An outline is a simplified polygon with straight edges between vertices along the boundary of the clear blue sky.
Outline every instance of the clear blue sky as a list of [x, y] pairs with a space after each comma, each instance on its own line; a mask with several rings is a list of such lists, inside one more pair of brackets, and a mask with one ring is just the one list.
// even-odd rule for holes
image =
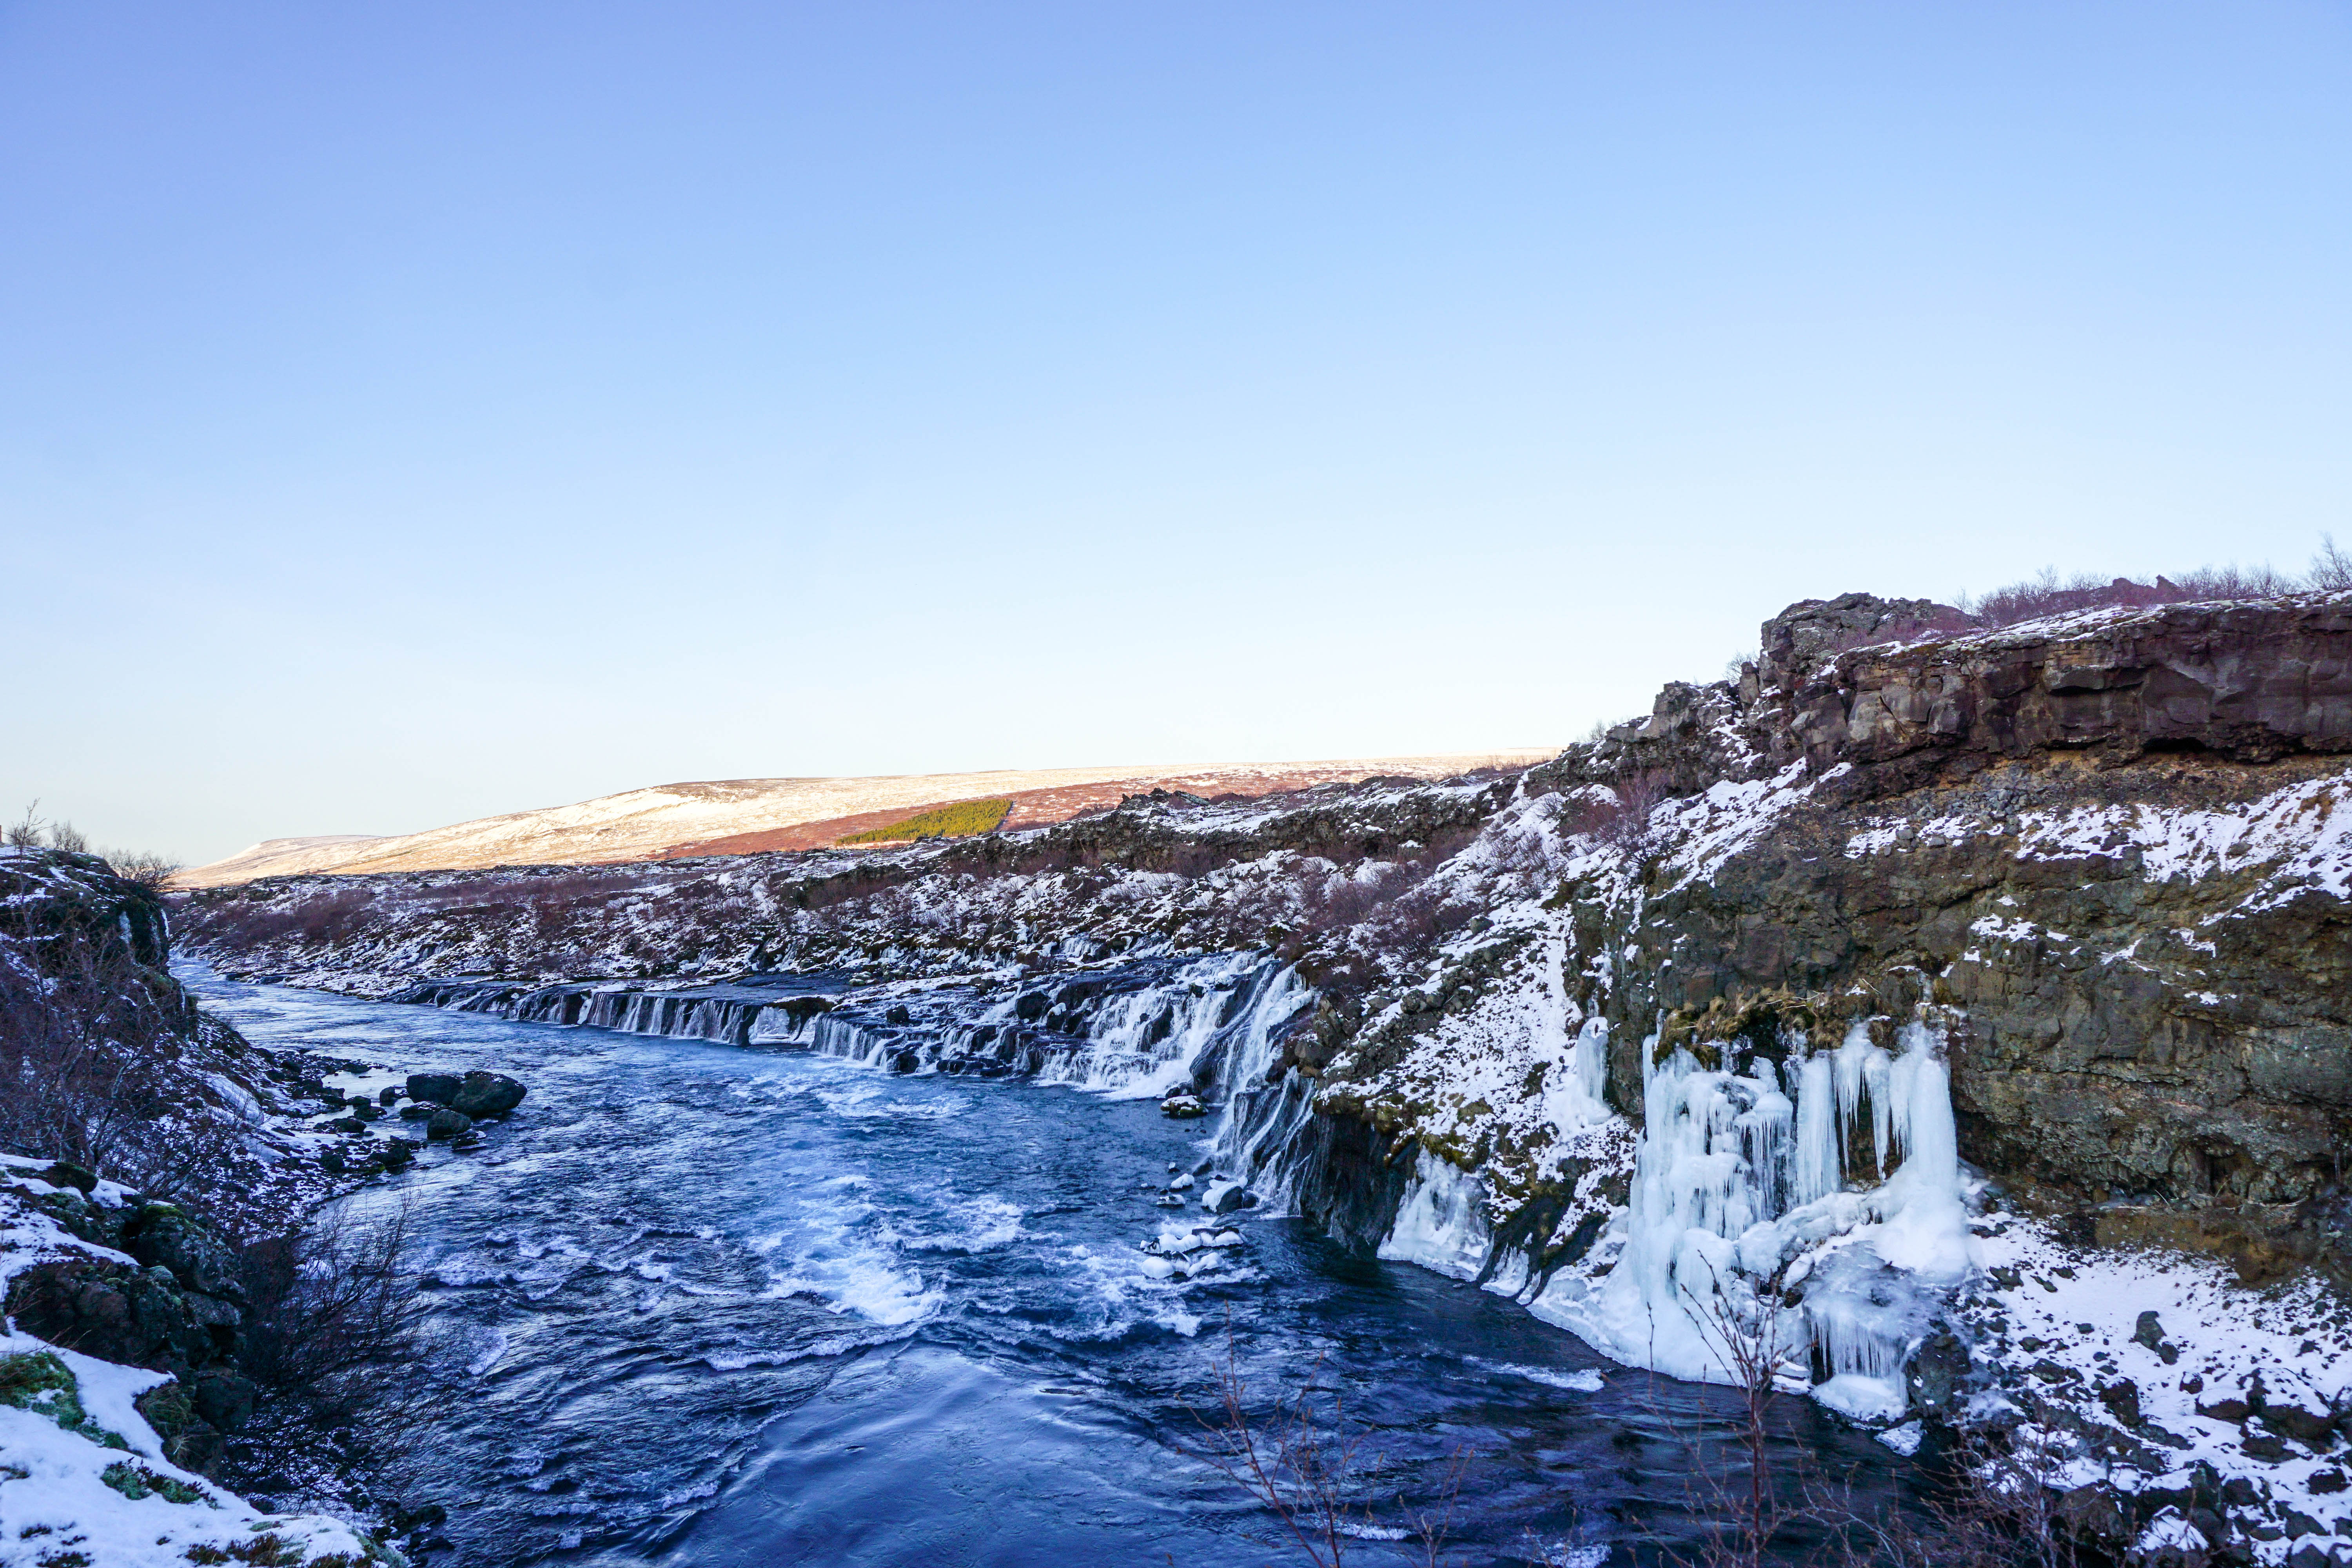
[[0, 815], [35, 796], [102, 841], [209, 859], [267, 835], [401, 830], [677, 778], [1327, 756], [1555, 743], [1641, 707], [1662, 679], [1711, 677], [1784, 602], [1853, 589], [1951, 596], [2041, 568], [2147, 573], [2233, 558], [2301, 566], [2324, 529], [2352, 538], [2352, 7], [2340, 4], [1371, 5], [0, 5], [0, 521], [9, 715], [0, 730]]

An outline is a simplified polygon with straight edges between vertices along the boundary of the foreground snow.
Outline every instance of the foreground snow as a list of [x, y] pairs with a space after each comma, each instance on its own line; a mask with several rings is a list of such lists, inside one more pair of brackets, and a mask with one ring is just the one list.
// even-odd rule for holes
[[[165, 1458], [163, 1441], [135, 1408], [138, 1397], [172, 1380], [169, 1374], [103, 1362], [16, 1331], [11, 1322], [0, 1338], [0, 1568], [172, 1568], [237, 1561], [352, 1568], [364, 1562], [398, 1563], [399, 1557], [339, 1520], [319, 1515], [270, 1515]], [[78, 1256], [136, 1267], [127, 1256], [73, 1238], [35, 1205], [60, 1190], [37, 1178], [41, 1163], [0, 1154], [0, 1295], [15, 1274], [40, 1263]], [[122, 1188], [101, 1182], [94, 1200], [118, 1208], [126, 1201]], [[61, 1382], [66, 1384], [26, 1391], [23, 1385]]]

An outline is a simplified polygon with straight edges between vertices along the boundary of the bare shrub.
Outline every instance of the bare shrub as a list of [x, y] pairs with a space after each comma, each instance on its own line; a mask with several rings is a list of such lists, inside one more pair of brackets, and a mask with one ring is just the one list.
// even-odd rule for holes
[[2352, 557], [2338, 548], [2331, 534], [2323, 532], [2321, 549], [2313, 558], [2308, 576], [2311, 586], [2316, 590], [2334, 593], [2352, 591]]
[[7, 846], [19, 850], [26, 850], [40, 847], [44, 845], [46, 823], [37, 816], [38, 799], [27, 805], [20, 819], [7, 826], [5, 836]]
[[2160, 575], [2147, 584], [2119, 576], [2105, 581], [2092, 574], [2062, 579], [2053, 569], [2045, 569], [2038, 577], [1999, 588], [1973, 600], [1963, 597], [1963, 606], [1987, 626], [1999, 627], [2051, 616], [2099, 608], [2143, 608], [2176, 603], [2221, 602], [2275, 598], [2310, 587], [2327, 589], [2339, 583], [2352, 587], [2352, 563], [2336, 551], [2331, 537], [2323, 536], [2324, 545], [2308, 578], [2299, 579], [2266, 565], [2204, 567], [2174, 580]]
[[162, 890], [173, 876], [184, 868], [180, 862], [164, 856], [146, 852], [109, 849], [100, 852], [115, 876], [152, 890]]
[[109, 926], [98, 931], [35, 928], [22, 910], [0, 909], [0, 1139], [41, 1157], [68, 1160], [162, 1197], [178, 1194], [216, 1168], [231, 1128], [197, 1068], [184, 1059], [195, 1020], [184, 994], [140, 964]]
[[1734, 1468], [1695, 1438], [1689, 1442], [1694, 1506], [1718, 1522], [1698, 1549], [1696, 1561], [1703, 1568], [1759, 1568], [1781, 1553], [1791, 1533], [1803, 1525], [1836, 1521], [1839, 1501], [1814, 1468], [1801, 1458], [1776, 1465], [1770, 1424], [1792, 1335], [1788, 1297], [1778, 1273], [1748, 1288], [1723, 1289], [1719, 1280], [1705, 1294], [1677, 1285], [1688, 1314], [1741, 1398], [1733, 1441], [1741, 1461]]
[[341, 1207], [326, 1211], [308, 1228], [250, 1242], [240, 1253], [242, 1281], [248, 1299], [243, 1367], [266, 1391], [316, 1398], [333, 1394], [352, 1373], [405, 1360], [423, 1314], [420, 1300], [404, 1276], [404, 1263], [410, 1250], [411, 1212], [405, 1204], [373, 1224], [359, 1222]]
[[68, 822], [60, 821], [52, 825], [49, 835], [49, 845], [56, 849], [74, 853], [86, 853], [89, 850], [87, 837]]
[[1946, 1473], [1923, 1501], [1924, 1516], [1895, 1513], [1874, 1519], [1848, 1510], [1841, 1521], [1842, 1556], [1848, 1568], [2074, 1568], [2091, 1558], [2078, 1550], [2061, 1512], [2059, 1496], [2042, 1480], [2044, 1433], [2028, 1426], [2007, 1436], [1979, 1433], [1951, 1455]]
[[[1323, 1383], [1324, 1359], [1318, 1355], [1292, 1395], [1276, 1395], [1265, 1417], [1254, 1418], [1229, 1333], [1225, 1350], [1213, 1364], [1218, 1407], [1212, 1415], [1192, 1412], [1206, 1439], [1199, 1455], [1277, 1520], [1287, 1546], [1313, 1568], [1341, 1568], [1361, 1537], [1395, 1539], [1379, 1527], [1366, 1493], [1371, 1466], [1365, 1426], [1350, 1419], [1338, 1386]], [[1413, 1528], [1408, 1531], [1427, 1568], [1437, 1568], [1458, 1508], [1468, 1453], [1457, 1447], [1448, 1456], [1433, 1510], [1411, 1512]]]
[[1570, 835], [1631, 848], [1643, 846], [1651, 837], [1651, 819], [1655, 807], [1672, 796], [1663, 775], [1654, 771], [1637, 770], [1619, 775], [1610, 786], [1591, 786], [1562, 811], [1559, 821], [1561, 829]]

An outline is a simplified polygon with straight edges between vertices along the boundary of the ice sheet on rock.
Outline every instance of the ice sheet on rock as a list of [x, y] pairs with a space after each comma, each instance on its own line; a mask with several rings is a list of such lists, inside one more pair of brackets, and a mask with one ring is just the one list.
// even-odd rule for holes
[[1485, 1211], [1485, 1191], [1481, 1180], [1423, 1149], [1417, 1153], [1415, 1171], [1393, 1226], [1376, 1251], [1380, 1258], [1410, 1262], [1463, 1280], [1475, 1279], [1482, 1270], [1491, 1246], [1491, 1230]]

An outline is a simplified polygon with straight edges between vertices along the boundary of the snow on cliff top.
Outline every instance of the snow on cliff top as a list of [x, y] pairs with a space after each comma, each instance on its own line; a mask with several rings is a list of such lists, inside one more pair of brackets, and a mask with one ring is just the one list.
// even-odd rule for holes
[[267, 840], [226, 859], [181, 873], [181, 887], [222, 886], [267, 876], [478, 868], [498, 865], [636, 859], [672, 847], [867, 814], [1081, 784], [1131, 784], [1139, 793], [1162, 781], [1213, 779], [1226, 792], [1252, 795], [1271, 787], [1294, 788], [1308, 774], [1322, 782], [1354, 781], [1388, 774], [1432, 779], [1452, 776], [1488, 763], [1525, 765], [1551, 759], [1557, 751], [1517, 749], [1477, 753], [1202, 766], [1128, 766], [866, 777], [749, 779], [672, 784], [635, 790], [565, 805], [510, 813], [397, 837], [335, 836]]

